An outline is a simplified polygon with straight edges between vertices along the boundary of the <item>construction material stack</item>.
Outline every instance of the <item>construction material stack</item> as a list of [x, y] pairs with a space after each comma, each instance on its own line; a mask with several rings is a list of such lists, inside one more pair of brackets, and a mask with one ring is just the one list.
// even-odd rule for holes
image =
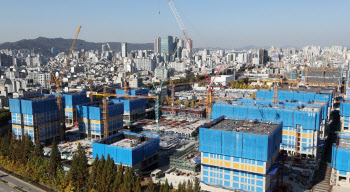
[[38, 95], [30, 97], [24, 97], [16, 99], [9, 99], [10, 109], [11, 114], [12, 112], [12, 127], [13, 133], [17, 139], [19, 139], [26, 134], [30, 135], [33, 142], [35, 142], [38, 140], [41, 142], [46, 142], [51, 140], [54, 138], [59, 136], [59, 119], [58, 108], [55, 95]]
[[201, 153], [201, 160], [202, 164], [201, 173], [201, 178], [204, 183], [232, 190], [236, 189], [246, 191], [271, 191], [274, 186], [272, 185], [275, 174], [280, 164], [274, 163], [278, 156], [280, 144], [282, 137], [282, 132], [283, 122], [275, 124], [271, 123], [263, 123], [235, 120], [224, 119], [220, 117], [205, 125], [205, 128], [200, 128], [199, 137], [199, 150]]
[[[77, 105], [77, 114], [79, 125], [79, 130], [81, 134], [89, 138], [94, 139], [99, 139], [104, 138], [104, 134], [103, 111], [103, 106], [102, 102], [94, 102], [90, 103], [81, 105]], [[123, 121], [124, 103], [119, 103], [108, 101], [108, 112], [109, 118], [108, 131], [108, 135], [116, 134], [119, 130], [123, 128]]]

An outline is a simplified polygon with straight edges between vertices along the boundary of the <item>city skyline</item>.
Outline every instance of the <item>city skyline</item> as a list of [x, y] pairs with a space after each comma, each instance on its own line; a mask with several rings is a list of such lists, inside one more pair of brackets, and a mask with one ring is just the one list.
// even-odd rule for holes
[[[174, 2], [185, 25], [194, 43], [194, 48], [211, 47], [218, 47], [226, 49], [238, 48], [253, 45], [251, 46], [263, 47], [272, 45], [277, 46], [292, 46], [301, 47], [307, 45], [327, 46], [338, 45], [349, 46], [350, 41], [346, 39], [346, 35], [350, 28], [344, 24], [348, 15], [346, 9], [350, 2], [340, 0], [335, 2], [323, 1], [299, 1], [288, 2], [268, 1], [260, 2], [255, 0], [247, 1], [233, 1], [223, 0], [219, 2], [204, 1], [199, 2], [178, 0]], [[168, 35], [184, 38], [180, 29], [166, 1], [158, 0], [143, 2], [105, 1], [103, 5], [99, 2], [88, 2], [79, 1], [69, 2], [70, 7], [64, 3], [40, 1], [33, 2], [21, 1], [21, 3], [15, 2], [8, 2], [3, 5], [4, 10], [0, 14], [4, 18], [0, 35], [0, 42], [12, 42], [24, 39], [34, 39], [40, 36], [51, 38], [70, 38], [79, 24], [83, 26], [80, 38], [90, 42], [107, 42], [153, 43], [155, 37]]]

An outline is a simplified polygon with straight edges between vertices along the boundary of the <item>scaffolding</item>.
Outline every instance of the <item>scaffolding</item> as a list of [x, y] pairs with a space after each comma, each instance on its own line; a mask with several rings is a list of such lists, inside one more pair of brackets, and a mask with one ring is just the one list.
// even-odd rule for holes
[[170, 158], [170, 167], [182, 170], [193, 172], [199, 172], [200, 170], [200, 164], [195, 162], [193, 159], [196, 155], [195, 156], [196, 150], [198, 153], [198, 150], [195, 143], [191, 144], [189, 144], [189, 146], [185, 149], [177, 152], [173, 155]]

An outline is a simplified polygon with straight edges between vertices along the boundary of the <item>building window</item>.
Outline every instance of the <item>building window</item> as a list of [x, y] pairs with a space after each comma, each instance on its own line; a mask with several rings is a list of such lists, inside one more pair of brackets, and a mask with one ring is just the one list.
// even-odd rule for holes
[[339, 181], [342, 182], [346, 181], [346, 177], [339, 176]]

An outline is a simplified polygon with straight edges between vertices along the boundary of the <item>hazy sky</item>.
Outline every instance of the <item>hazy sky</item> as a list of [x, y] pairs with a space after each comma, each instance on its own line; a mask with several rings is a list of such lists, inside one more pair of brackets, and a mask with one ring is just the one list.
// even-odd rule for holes
[[[350, 41], [348, 37], [350, 33], [350, 0], [344, 0], [203, 0], [173, 0], [194, 43], [194, 47], [220, 47], [225, 48], [240, 47], [249, 45], [264, 46], [274, 45], [279, 46], [290, 45], [294, 46], [315, 45], [350, 45]], [[83, 25], [79, 38], [84, 40], [96, 42], [115, 41], [124, 41], [132, 43], [148, 43], [153, 42], [155, 37], [169, 35], [183, 37], [182, 33], [176, 21], [166, 0], [37, 0], [0, 0], [1, 4], [0, 19], [0, 42], [14, 41], [40, 37], [54, 37], [73, 38], [78, 25]]]

